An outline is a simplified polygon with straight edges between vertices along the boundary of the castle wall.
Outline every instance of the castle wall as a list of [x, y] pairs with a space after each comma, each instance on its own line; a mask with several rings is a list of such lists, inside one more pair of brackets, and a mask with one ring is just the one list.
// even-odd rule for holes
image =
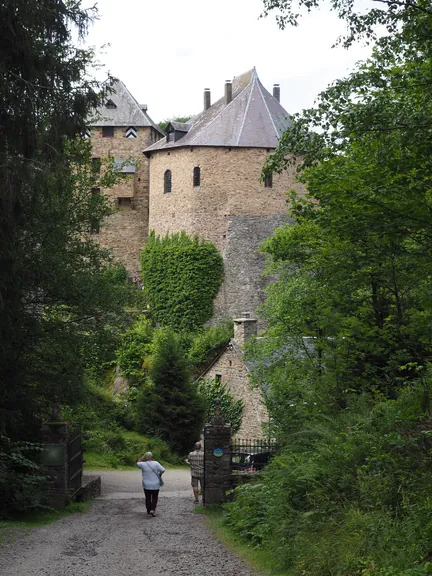
[[[101, 190], [112, 202], [115, 212], [102, 223], [99, 233], [92, 236], [105, 248], [111, 249], [116, 259], [125, 265], [131, 275], [139, 273], [139, 255], [146, 242], [148, 231], [148, 161], [142, 153], [143, 149], [155, 141], [158, 137], [154, 128], [146, 127], [137, 128], [137, 138], [125, 138], [126, 127], [115, 127], [113, 137], [102, 137], [102, 127], [92, 127], [91, 133], [92, 153], [93, 157], [100, 158], [111, 156], [124, 159], [133, 158], [137, 160], [136, 174], [126, 176], [124, 180], [110, 189]], [[118, 198], [130, 199], [119, 205]]]
[[[265, 238], [269, 237], [274, 229], [287, 219], [286, 193], [294, 186], [295, 176], [294, 169], [279, 175], [273, 174], [273, 188], [265, 188], [263, 183], [259, 181], [261, 171], [270, 150], [232, 148], [198, 147], [194, 148], [173, 149], [152, 153], [150, 160], [150, 208], [149, 229], [154, 229], [157, 234], [173, 233], [183, 230], [190, 234], [197, 234], [204, 239], [212, 241], [223, 254], [225, 265], [225, 281], [215, 302], [215, 320], [228, 316], [235, 317], [247, 312], [255, 313], [257, 306], [264, 301], [264, 287], [268, 281], [260, 277], [264, 267], [264, 255], [259, 253], [259, 245]], [[164, 173], [168, 168], [172, 173], [172, 193], [164, 193]], [[201, 168], [201, 186], [193, 187], [193, 169], [196, 165]]]
[[241, 399], [244, 401], [244, 407], [242, 423], [241, 427], [234, 437], [242, 439], [255, 439], [263, 437], [262, 424], [268, 422], [268, 413], [259, 390], [251, 387], [249, 376], [248, 372], [242, 358], [238, 355], [230, 344], [219, 358], [210, 368], [204, 376], [205, 380], [213, 380], [218, 374], [226, 385], [236, 400]]

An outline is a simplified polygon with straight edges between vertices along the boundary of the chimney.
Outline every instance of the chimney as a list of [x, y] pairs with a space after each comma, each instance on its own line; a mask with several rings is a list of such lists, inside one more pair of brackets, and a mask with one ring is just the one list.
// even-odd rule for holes
[[209, 88], [205, 88], [204, 91], [204, 111], [209, 109], [211, 106], [211, 95], [210, 90]]
[[244, 316], [240, 318], [234, 319], [234, 340], [239, 346], [243, 346], [251, 337], [256, 337], [257, 333], [257, 320], [249, 317], [249, 314], [245, 314]]
[[273, 87], [273, 96], [279, 103], [280, 101], [280, 85], [278, 84], [274, 84]]
[[225, 85], [225, 103], [226, 105], [230, 103], [232, 100], [232, 81], [230, 80], [226, 80]]

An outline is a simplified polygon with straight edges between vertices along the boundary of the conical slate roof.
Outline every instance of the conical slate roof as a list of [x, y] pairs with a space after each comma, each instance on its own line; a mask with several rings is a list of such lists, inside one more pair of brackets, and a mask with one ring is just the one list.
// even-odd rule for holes
[[118, 80], [111, 85], [112, 92], [108, 94], [104, 105], [98, 108], [88, 122], [90, 126], [117, 126], [126, 127], [130, 126], [139, 127], [154, 127], [159, 133], [163, 134], [163, 131], [155, 124], [146, 111], [146, 106], [139, 104], [126, 87], [122, 81]]
[[225, 99], [221, 98], [208, 109], [189, 121], [191, 126], [186, 135], [175, 141], [168, 141], [165, 137], [145, 150], [145, 154], [162, 149], [189, 146], [214, 146], [276, 148], [281, 134], [291, 123], [289, 115], [281, 105], [264, 87], [259, 79], [255, 68], [233, 79], [231, 103], [225, 104]]

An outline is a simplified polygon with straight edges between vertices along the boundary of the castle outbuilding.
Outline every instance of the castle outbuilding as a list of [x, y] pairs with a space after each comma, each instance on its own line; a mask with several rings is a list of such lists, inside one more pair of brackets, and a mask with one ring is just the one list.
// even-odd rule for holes
[[152, 120], [148, 114], [146, 105], [139, 104], [120, 80], [111, 85], [111, 92], [108, 96], [104, 105], [97, 109], [89, 122], [90, 129], [87, 136], [91, 138], [93, 160], [95, 169], [99, 169], [100, 159], [112, 156], [117, 167], [124, 175], [122, 181], [110, 189], [106, 190], [94, 189], [92, 193], [105, 193], [113, 203], [114, 213], [105, 220], [102, 227], [95, 221], [91, 232], [103, 247], [112, 249], [114, 255], [128, 270], [131, 275], [139, 274], [139, 255], [146, 242], [148, 234], [148, 159], [142, 154], [143, 149], [160, 139], [165, 134]]
[[262, 276], [265, 258], [259, 251], [259, 244], [271, 235], [274, 229], [287, 219], [286, 192], [293, 187], [295, 179], [294, 170], [267, 177], [261, 182], [260, 177], [266, 157], [277, 147], [281, 133], [291, 125], [289, 115], [280, 103], [280, 88], [275, 84], [272, 95], [265, 89], [258, 77], [256, 70], [252, 70], [225, 83], [224, 97], [211, 105], [210, 89], [204, 90], [204, 111], [187, 123], [171, 122], [167, 128], [167, 135], [144, 150], [149, 162], [149, 229], [161, 235], [183, 231], [213, 242], [224, 256], [225, 280], [215, 304], [215, 319], [240, 316], [243, 310], [249, 310], [254, 314], [264, 299], [264, 289], [267, 281]]

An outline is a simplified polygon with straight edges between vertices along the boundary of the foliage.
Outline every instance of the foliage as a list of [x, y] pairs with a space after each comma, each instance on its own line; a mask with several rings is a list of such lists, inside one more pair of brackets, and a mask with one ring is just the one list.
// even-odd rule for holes
[[274, 566], [291, 574], [305, 573], [312, 574], [422, 574], [428, 571], [425, 561], [431, 545], [432, 525], [430, 520], [431, 500], [429, 496], [431, 467], [430, 458], [430, 418], [423, 408], [425, 389], [423, 382], [403, 389], [398, 400], [375, 401], [368, 395], [353, 400], [349, 408], [330, 419], [318, 414], [300, 430], [292, 434], [283, 454], [275, 458], [256, 483], [239, 487], [234, 502], [227, 506], [226, 520], [229, 526], [249, 541], [270, 551], [274, 560]]
[[153, 328], [150, 320], [144, 316], [140, 316], [132, 326], [125, 331], [121, 338], [121, 345], [116, 354], [118, 364], [123, 374], [128, 380], [129, 384], [141, 384], [144, 382], [146, 373], [148, 368], [149, 357], [151, 353], [151, 345], [153, 334]]
[[190, 114], [189, 116], [177, 116], [163, 120], [158, 123], [158, 126], [165, 132], [169, 123], [175, 121], [175, 122], [186, 123], [191, 119], [191, 118]]
[[74, 47], [72, 36], [83, 36], [96, 11], [83, 9], [79, 1], [42, 0], [34, 3], [6, 0], [0, 7], [1, 48], [0, 53], [0, 164], [1, 208], [0, 213], [0, 379], [1, 431], [13, 440], [36, 437], [42, 415], [47, 413], [54, 394], [71, 403], [80, 394], [88, 353], [95, 359], [96, 342], [110, 339], [123, 321], [122, 309], [126, 299], [124, 283], [107, 277], [111, 257], [87, 235], [92, 223], [110, 213], [110, 208], [103, 195], [91, 194], [92, 187], [110, 187], [117, 179], [109, 165], [100, 178], [92, 169], [90, 144], [79, 137], [85, 131], [85, 120], [91, 109], [99, 103], [98, 84], [89, 78], [88, 70], [93, 58], [93, 52]]
[[137, 402], [137, 429], [143, 434], [160, 438], [166, 441], [173, 450], [180, 454], [185, 454], [200, 436], [204, 410], [201, 400], [197, 393], [195, 384], [191, 384], [184, 352], [178, 335], [169, 328], [162, 328], [155, 332], [152, 345], [151, 364], [147, 381], [141, 390]]
[[[431, 217], [431, 110], [432, 54], [431, 46], [432, 14], [428, 4], [420, 2], [383, 2], [387, 10], [370, 9], [361, 17], [351, 2], [336, 0], [331, 4], [348, 23], [347, 45], [357, 38], [372, 37], [374, 25], [383, 23], [388, 33], [377, 40], [371, 60], [361, 64], [348, 78], [337, 81], [319, 96], [316, 107], [297, 116], [266, 165], [266, 171], [282, 171], [289, 163], [296, 162], [307, 193], [305, 198], [292, 197], [291, 212], [295, 225], [281, 227], [263, 246], [271, 261], [270, 270], [278, 274], [263, 310], [269, 325], [265, 339], [250, 344], [248, 353], [254, 360], [256, 383], [267, 386], [272, 432], [285, 446], [254, 485], [238, 487], [234, 501], [227, 509], [227, 522], [239, 535], [270, 552], [275, 566], [293, 575], [317, 574], [412, 575], [431, 572], [430, 476], [431, 380], [429, 364], [432, 350], [430, 277], [432, 272], [430, 255]], [[290, 22], [297, 19], [292, 1], [265, 1], [266, 8], [280, 8]], [[314, 9], [320, 2], [300, 2], [302, 6]], [[266, 513], [260, 517], [257, 502], [263, 503]]]
[[219, 353], [233, 335], [233, 322], [228, 320], [215, 326], [207, 327], [193, 334], [191, 343], [188, 349], [188, 360], [192, 367], [193, 373], [198, 377], [202, 371]]
[[154, 320], [162, 326], [169, 326], [179, 332], [183, 330], [192, 332], [198, 329], [213, 316], [213, 301], [219, 290], [223, 277], [223, 262], [222, 257], [213, 244], [199, 239], [198, 236], [191, 238], [184, 232], [170, 236], [158, 237], [152, 232], [144, 249], [141, 254], [141, 262], [143, 285]]
[[235, 434], [241, 427], [244, 404], [242, 399], [235, 400], [226, 383], [219, 380], [200, 380], [198, 384], [198, 393], [204, 399], [205, 413], [204, 422], [209, 423], [213, 417], [216, 403], [219, 403], [223, 417], [226, 423], [231, 424], [232, 433]]
[[0, 518], [6, 518], [13, 512], [26, 512], [43, 507], [41, 485], [46, 478], [40, 463], [40, 454], [43, 448], [39, 444], [21, 441], [15, 442], [0, 434], [0, 492], [2, 496], [2, 505], [0, 513]]

